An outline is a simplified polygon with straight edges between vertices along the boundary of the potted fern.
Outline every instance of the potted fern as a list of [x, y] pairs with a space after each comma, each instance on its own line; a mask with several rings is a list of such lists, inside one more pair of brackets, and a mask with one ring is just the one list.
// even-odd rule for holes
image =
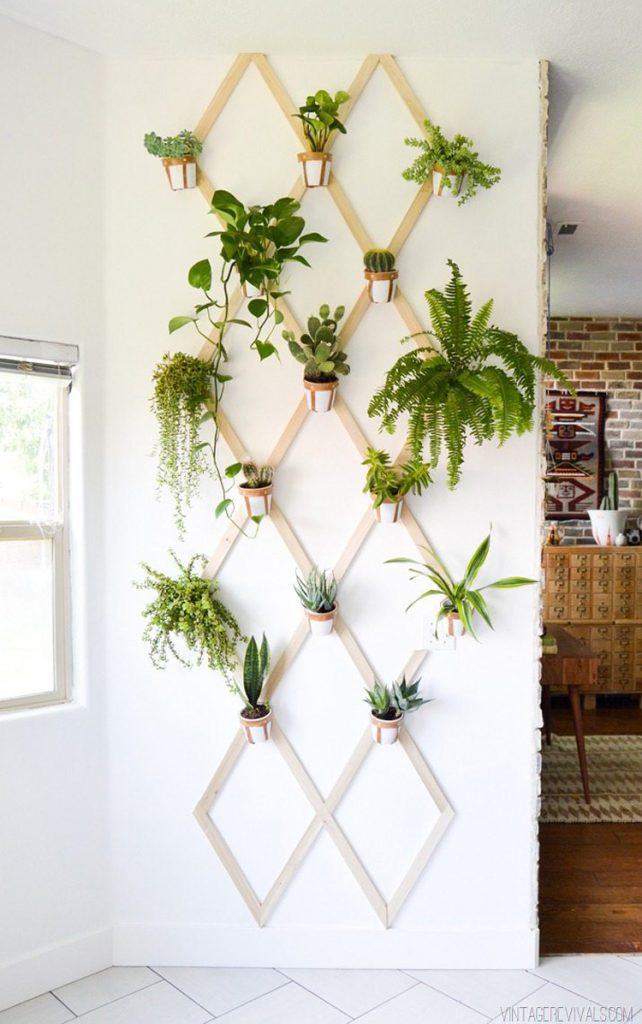
[[423, 489], [432, 482], [427, 465], [420, 460], [413, 459], [404, 464], [396, 465], [391, 464], [389, 454], [385, 451], [368, 447], [366, 457], [362, 464], [367, 468], [366, 481], [363, 491], [371, 495], [376, 518], [378, 523], [396, 523], [400, 519], [404, 496], [410, 492], [420, 495]]
[[439, 127], [426, 118], [424, 125], [426, 139], [406, 138], [404, 144], [422, 151], [409, 168], [402, 172], [404, 178], [422, 185], [431, 177], [433, 195], [457, 197], [460, 207], [476, 193], [478, 188], [489, 189], [501, 179], [501, 169], [480, 161], [477, 152], [472, 149], [473, 141], [458, 133], [449, 141]]
[[331, 134], [336, 131], [346, 135], [346, 130], [338, 116], [340, 107], [351, 99], [346, 91], [338, 91], [333, 98], [326, 90], [319, 90], [313, 95], [308, 96], [304, 105], [298, 107], [298, 113], [293, 115], [302, 121], [304, 137], [309, 145], [309, 150], [298, 154], [298, 161], [302, 164], [303, 176], [306, 187], [328, 186], [330, 177], [332, 155], [326, 151]]
[[416, 348], [401, 357], [386, 375], [383, 387], [373, 397], [368, 408], [369, 416], [381, 416], [381, 429], [394, 433], [399, 417], [408, 413], [408, 445], [413, 458], [421, 460], [425, 442], [429, 450], [429, 468], [437, 466], [442, 451], [446, 451], [448, 484], [453, 489], [460, 479], [466, 440], [470, 436], [478, 444], [496, 438], [500, 446], [514, 433], [520, 434], [532, 429], [537, 372], [543, 373], [559, 382], [560, 386], [574, 393], [573, 385], [551, 360], [532, 355], [515, 334], [491, 325], [492, 300], [488, 300], [473, 317], [469, 294], [458, 267], [452, 260], [448, 260], [452, 278], [443, 293], [433, 288], [425, 293], [432, 320], [432, 331], [421, 332], [431, 338], [430, 344]]
[[617, 473], [613, 471], [608, 475], [606, 492], [603, 497], [599, 509], [592, 509], [588, 511], [595, 543], [601, 546], [613, 546], [618, 535], [624, 532], [628, 511], [619, 509], [619, 486]]
[[344, 306], [337, 307], [331, 318], [329, 305], [325, 304], [320, 307], [318, 316], [311, 316], [307, 322], [307, 332], [301, 336], [300, 343], [296, 341], [294, 333], [288, 329], [282, 332], [291, 353], [296, 360], [304, 365], [304, 387], [308, 408], [314, 412], [326, 412], [333, 408], [335, 393], [339, 383], [338, 375], [347, 375], [350, 371], [346, 354], [341, 348], [337, 333], [337, 327], [344, 314]]
[[202, 142], [186, 128], [177, 135], [163, 138], [153, 132], [147, 133], [144, 137], [144, 146], [150, 154], [161, 159], [171, 190], [181, 190], [196, 187], [196, 156], [202, 152]]
[[273, 486], [273, 468], [268, 465], [258, 466], [253, 463], [245, 463], [241, 466], [244, 479], [239, 485], [239, 491], [244, 500], [248, 516], [252, 518], [265, 516], [270, 514]]
[[337, 582], [331, 570], [320, 570], [315, 565], [304, 579], [296, 573], [295, 591], [305, 611], [311, 634], [318, 636], [328, 636], [332, 631], [338, 608], [336, 600], [337, 590]]
[[489, 533], [471, 556], [461, 580], [456, 582], [433, 548], [427, 545], [423, 548], [429, 556], [429, 564], [405, 557], [399, 557], [387, 560], [387, 564], [394, 563], [406, 563], [411, 565], [410, 574], [412, 579], [427, 578], [432, 586], [409, 604], [407, 610], [421, 600], [433, 596], [442, 598], [435, 620], [435, 636], [437, 636], [440, 623], [445, 619], [447, 636], [461, 636], [466, 631], [477, 641], [473, 624], [474, 616], [476, 612], [489, 627], [493, 628], [487, 604], [482, 592], [489, 589], [510, 589], [535, 584], [536, 580], [517, 576], [502, 578], [477, 589], [472, 586], [487, 558], [490, 548], [491, 534]]
[[246, 650], [243, 669], [243, 691], [241, 695], [245, 702], [240, 714], [240, 720], [247, 742], [252, 745], [265, 742], [269, 739], [272, 721], [272, 712], [268, 701], [261, 701], [262, 692], [270, 668], [270, 650], [264, 633], [259, 648], [254, 637], [250, 637]]
[[369, 249], [364, 255], [364, 276], [366, 280], [369, 299], [373, 303], [390, 303], [394, 298], [398, 273], [395, 267], [395, 256], [391, 251], [383, 249]]
[[373, 739], [377, 744], [388, 745], [397, 742], [404, 715], [415, 711], [428, 701], [421, 698], [418, 694], [420, 679], [412, 684], [406, 683], [405, 674], [400, 683], [393, 683], [391, 687], [376, 682], [371, 690], [366, 689], [365, 702], [371, 707], [371, 730]]

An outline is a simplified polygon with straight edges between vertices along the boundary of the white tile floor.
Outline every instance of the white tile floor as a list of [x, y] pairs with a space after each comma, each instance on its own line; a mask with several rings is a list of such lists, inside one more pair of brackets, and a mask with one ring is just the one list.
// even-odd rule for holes
[[[228, 1024], [344, 1024], [354, 1019], [366, 1024], [481, 1024], [485, 1021], [512, 1022], [554, 1018], [542, 1016], [542, 1008], [555, 1007], [559, 1020], [585, 1019], [590, 1006], [593, 1020], [630, 1020], [632, 1012], [642, 1024], [642, 956], [599, 956], [548, 957], [532, 971], [364, 970], [262, 969], [175, 967], [115, 967], [90, 976], [0, 1013], [0, 1024], [65, 1024], [78, 1019], [83, 1024], [202, 1024], [219, 1019]], [[603, 1015], [602, 1007], [624, 1007], [624, 1015]]]

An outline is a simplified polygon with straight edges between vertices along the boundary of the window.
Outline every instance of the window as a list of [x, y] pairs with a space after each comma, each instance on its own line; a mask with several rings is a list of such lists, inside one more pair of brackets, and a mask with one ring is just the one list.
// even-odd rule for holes
[[65, 701], [70, 695], [70, 621], [68, 525], [67, 521], [68, 401], [72, 370], [78, 359], [78, 349], [73, 346], [0, 337], [0, 711]]

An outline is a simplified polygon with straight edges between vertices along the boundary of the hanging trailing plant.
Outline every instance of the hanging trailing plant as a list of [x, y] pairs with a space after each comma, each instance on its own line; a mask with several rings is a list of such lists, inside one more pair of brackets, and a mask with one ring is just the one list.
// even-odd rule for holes
[[573, 391], [572, 385], [554, 363], [547, 359], [532, 355], [516, 335], [491, 325], [492, 300], [488, 300], [473, 317], [469, 294], [458, 267], [452, 260], [448, 260], [452, 278], [442, 293], [434, 288], [425, 293], [432, 319], [432, 331], [420, 333], [432, 336], [433, 343], [416, 349], [400, 357], [386, 376], [384, 384], [371, 400], [368, 415], [381, 417], [381, 429], [394, 433], [399, 417], [406, 412], [409, 417], [408, 444], [414, 459], [421, 459], [425, 442], [428, 446], [430, 469], [437, 466], [442, 450], [446, 449], [449, 487], [454, 488], [460, 479], [465, 442], [470, 435], [478, 445], [496, 437], [500, 446], [514, 433], [520, 434], [532, 429], [537, 373], [541, 372], [554, 379], [564, 388]]
[[458, 132], [451, 141], [446, 137], [439, 126], [426, 119], [424, 123], [426, 138], [405, 138], [405, 145], [422, 150], [411, 165], [401, 173], [404, 178], [422, 185], [432, 176], [434, 192], [438, 195], [451, 195], [458, 198], [458, 205], [462, 205], [475, 195], [478, 188], [489, 189], [501, 179], [501, 169], [479, 160], [478, 152], [473, 150], [474, 141]]

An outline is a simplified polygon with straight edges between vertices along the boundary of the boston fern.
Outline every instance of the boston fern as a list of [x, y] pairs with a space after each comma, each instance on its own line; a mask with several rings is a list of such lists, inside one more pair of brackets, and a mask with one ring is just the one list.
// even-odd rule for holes
[[393, 433], [400, 417], [405, 413], [409, 415], [408, 442], [413, 458], [421, 459], [425, 441], [428, 445], [431, 469], [438, 465], [442, 449], [446, 449], [449, 487], [454, 488], [460, 479], [465, 444], [469, 434], [477, 444], [496, 438], [501, 446], [513, 433], [521, 434], [532, 429], [537, 371], [557, 380], [564, 389], [573, 390], [569, 381], [550, 360], [532, 355], [516, 335], [491, 325], [492, 300], [488, 300], [473, 317], [470, 297], [458, 267], [452, 260], [448, 260], [452, 276], [443, 293], [434, 288], [425, 293], [432, 319], [432, 332], [422, 332], [434, 338], [434, 343], [414, 350], [400, 357], [386, 376], [384, 385], [370, 401], [368, 415], [381, 417], [381, 428]]

